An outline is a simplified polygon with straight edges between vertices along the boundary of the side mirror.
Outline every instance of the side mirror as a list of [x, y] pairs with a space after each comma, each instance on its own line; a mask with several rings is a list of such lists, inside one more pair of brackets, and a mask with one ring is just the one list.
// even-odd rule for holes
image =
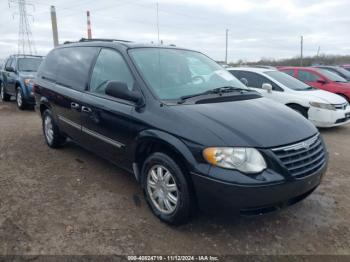
[[142, 96], [138, 93], [129, 90], [127, 84], [124, 82], [113, 81], [109, 81], [107, 84], [105, 91], [106, 94], [113, 97], [129, 101], [131, 101], [139, 105], [142, 103]]
[[11, 66], [7, 66], [5, 69], [6, 71], [11, 72], [15, 72], [15, 69]]
[[245, 78], [241, 78], [240, 81], [246, 86], [248, 86], [248, 80]]
[[322, 84], [326, 84], [327, 83], [326, 80], [322, 79], [318, 79], [317, 82], [318, 83]]
[[271, 84], [269, 83], [263, 83], [262, 88], [263, 89], [267, 91], [269, 93], [271, 93], [272, 89], [273, 89]]

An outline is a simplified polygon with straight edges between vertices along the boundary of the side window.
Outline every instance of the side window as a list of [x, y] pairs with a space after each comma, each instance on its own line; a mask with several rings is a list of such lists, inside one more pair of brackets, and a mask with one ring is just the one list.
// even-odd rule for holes
[[315, 74], [311, 72], [303, 70], [299, 70], [298, 73], [298, 79], [304, 82], [317, 82], [318, 79], [319, 81], [319, 77]]
[[57, 79], [57, 83], [66, 87], [82, 91], [85, 90], [88, 84], [89, 74], [90, 68], [93, 61], [98, 52], [99, 48], [95, 47], [67, 47], [65, 48], [58, 49], [58, 62]]
[[121, 55], [117, 52], [110, 49], [102, 49], [98, 57], [94, 68], [92, 74], [90, 85], [90, 91], [96, 93], [105, 94], [105, 90], [108, 82], [113, 80], [126, 83], [130, 91], [133, 89], [134, 80], [130, 71], [126, 63]]
[[59, 57], [58, 52], [57, 50], [53, 50], [45, 57], [38, 70], [38, 78], [46, 79], [47, 80], [56, 81], [56, 77], [58, 61]]
[[6, 71], [6, 67], [12, 66], [11, 65], [13, 59], [11, 58], [9, 58], [6, 63], [5, 65], [5, 69]]
[[17, 59], [13, 58], [11, 63], [11, 67], [15, 69], [16, 69], [16, 60]]
[[247, 79], [248, 83], [248, 87], [258, 88], [262, 88], [263, 83], [265, 83], [268, 81], [265, 81], [264, 77], [261, 76], [255, 73], [246, 71], [241, 71], [240, 74], [240, 79], [244, 78]]
[[239, 80], [240, 80], [244, 77], [242, 77], [240, 71], [234, 70], [228, 72], [232, 73], [231, 74]]
[[289, 75], [294, 77], [294, 69], [285, 69], [287, 70], [283, 70], [281, 71]]

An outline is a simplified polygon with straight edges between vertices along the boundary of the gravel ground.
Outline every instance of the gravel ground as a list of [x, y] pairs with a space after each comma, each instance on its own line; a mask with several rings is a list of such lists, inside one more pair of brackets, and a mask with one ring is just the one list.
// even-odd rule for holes
[[34, 111], [19, 111], [13, 103], [0, 103], [0, 254], [116, 254], [120, 255], [143, 254], [206, 254], [217, 255], [240, 254], [350, 254], [350, 163], [349, 159], [350, 135], [350, 126], [321, 130], [330, 153], [329, 169], [322, 184], [312, 195], [302, 202], [278, 213], [256, 217], [230, 217], [199, 215], [189, 224], [178, 227], [169, 227], [153, 216], [145, 202], [140, 188], [132, 176], [93, 154], [71, 143], [59, 150], [49, 149], [44, 142], [39, 116]]

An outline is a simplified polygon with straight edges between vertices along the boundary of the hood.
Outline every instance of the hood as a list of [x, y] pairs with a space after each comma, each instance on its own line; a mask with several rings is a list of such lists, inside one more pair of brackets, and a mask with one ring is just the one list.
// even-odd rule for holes
[[305, 97], [308, 97], [311, 101], [313, 97], [314, 99], [315, 97], [315, 102], [323, 102], [331, 104], [342, 104], [346, 103], [346, 100], [342, 97], [338, 95], [327, 91], [321, 90], [311, 90], [309, 91], [297, 91], [297, 93], [301, 95], [305, 95]]
[[[196, 125], [199, 133], [204, 132], [208, 128], [212, 134], [221, 140], [216, 140], [218, 144], [212, 144], [207, 146], [241, 146], [263, 148], [268, 148], [295, 143], [310, 137], [318, 132], [314, 125], [297, 113], [285, 106], [265, 98], [220, 103], [198, 104], [174, 106], [178, 113], [189, 118], [189, 125]], [[212, 140], [207, 143], [212, 143]]]
[[20, 77], [25, 78], [35, 78], [37, 73], [38, 72], [28, 72], [20, 71], [19, 74]]

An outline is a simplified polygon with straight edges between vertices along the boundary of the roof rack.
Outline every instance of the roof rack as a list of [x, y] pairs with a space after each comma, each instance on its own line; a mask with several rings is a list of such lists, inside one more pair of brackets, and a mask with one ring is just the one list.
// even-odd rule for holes
[[38, 55], [24, 54], [14, 54], [10, 56], [20, 56], [27, 57], [25, 56], [32, 57], [44, 57], [42, 55]]
[[90, 39], [82, 38], [78, 41], [81, 42], [89, 42], [98, 41], [113, 42], [122, 42], [129, 43], [132, 41], [117, 39], [110, 39], [96, 38]]

